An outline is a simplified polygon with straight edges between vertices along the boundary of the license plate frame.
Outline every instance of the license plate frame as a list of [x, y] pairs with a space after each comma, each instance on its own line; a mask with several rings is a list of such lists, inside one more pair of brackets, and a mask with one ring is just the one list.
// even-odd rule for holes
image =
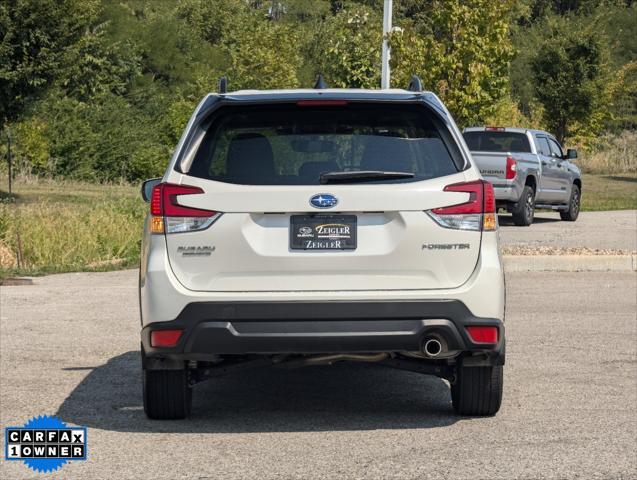
[[303, 214], [299, 215], [291, 215], [289, 229], [289, 250], [300, 251], [349, 251], [357, 249], [357, 216], [341, 214]]

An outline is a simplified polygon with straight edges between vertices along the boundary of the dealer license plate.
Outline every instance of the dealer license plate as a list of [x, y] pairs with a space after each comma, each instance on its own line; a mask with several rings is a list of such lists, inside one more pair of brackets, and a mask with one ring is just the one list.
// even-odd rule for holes
[[354, 215], [292, 215], [290, 222], [290, 248], [294, 250], [352, 250], [356, 249], [357, 243], [357, 217]]

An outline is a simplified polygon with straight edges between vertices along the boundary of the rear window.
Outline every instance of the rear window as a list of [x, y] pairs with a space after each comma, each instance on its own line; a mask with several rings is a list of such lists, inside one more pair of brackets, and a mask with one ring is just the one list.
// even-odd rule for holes
[[463, 133], [465, 140], [468, 146], [471, 151], [498, 152], [515, 152], [532, 153], [528, 139], [525, 133], [505, 132], [475, 131]]
[[464, 164], [458, 147], [444, 124], [425, 107], [417, 105], [361, 104], [351, 103], [343, 106], [300, 106], [292, 104], [223, 107], [203, 126], [205, 134], [188, 170], [189, 175], [228, 183], [262, 185], [318, 185], [321, 173], [372, 170], [413, 173], [415, 177], [404, 179], [384, 179], [365, 183], [392, 183], [417, 181], [457, 173]]

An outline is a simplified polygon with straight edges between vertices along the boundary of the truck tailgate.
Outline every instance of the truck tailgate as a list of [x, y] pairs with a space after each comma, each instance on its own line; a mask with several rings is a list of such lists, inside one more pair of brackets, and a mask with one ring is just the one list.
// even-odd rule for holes
[[507, 157], [511, 156], [511, 153], [489, 152], [471, 152], [472, 155], [484, 179], [494, 184], [501, 183], [506, 180], [506, 171]]

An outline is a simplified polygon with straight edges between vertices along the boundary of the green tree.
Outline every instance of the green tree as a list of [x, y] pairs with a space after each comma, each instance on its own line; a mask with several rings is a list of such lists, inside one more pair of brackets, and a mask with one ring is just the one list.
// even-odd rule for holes
[[50, 158], [49, 153], [49, 145], [47, 133], [47, 126], [43, 119], [38, 116], [32, 116], [26, 120], [16, 124], [12, 131], [14, 141], [16, 141], [16, 147], [14, 151], [16, 163], [15, 164], [19, 171], [26, 171], [39, 175], [49, 175], [54, 173], [49, 162]]
[[494, 111], [499, 101], [508, 94], [508, 67], [513, 51], [509, 36], [509, 21], [512, 4], [510, 0], [495, 2], [488, 0], [433, 0], [425, 11], [419, 9], [415, 17], [421, 19], [419, 23], [409, 25], [402, 31], [391, 34], [393, 74], [392, 83], [398, 86], [406, 86], [412, 73], [419, 75], [423, 81], [424, 87], [438, 94], [461, 125], [468, 125], [481, 122]]
[[17, 119], [27, 105], [47, 89], [51, 82], [58, 77], [66, 49], [79, 40], [88, 25], [95, 17], [98, 7], [97, 0], [4, 0], [0, 5], [0, 124]]
[[571, 13], [591, 14], [600, 7], [613, 6], [629, 6], [632, 0], [523, 0], [520, 3], [526, 4], [529, 11], [529, 17], [527, 20], [534, 20], [553, 13], [561, 15], [565, 15]]
[[341, 88], [378, 88], [380, 84], [382, 24], [379, 16], [369, 9], [359, 8], [353, 10], [343, 10], [327, 20], [327, 24], [323, 32], [322, 45], [318, 45], [317, 52], [320, 58], [317, 62], [318, 68], [324, 75], [328, 84], [332, 87]]
[[565, 22], [560, 20], [553, 24], [554, 29], [537, 51], [531, 62], [531, 66], [535, 89], [535, 95], [544, 108], [544, 121], [561, 142], [570, 134], [575, 123], [581, 126], [590, 125], [592, 121], [599, 120], [599, 115], [607, 108], [605, 56], [601, 34], [595, 28], [589, 28], [583, 31], [578, 28], [568, 28]]
[[113, 41], [105, 35], [105, 25], [101, 24], [87, 31], [74, 46], [68, 49], [64, 62], [64, 66], [60, 73], [59, 83], [67, 94], [81, 101], [88, 101], [111, 93], [117, 95], [125, 95], [129, 93], [134, 81], [141, 73], [141, 65], [142, 59], [135, 45], [129, 41]]
[[229, 86], [232, 90], [248, 88], [261, 89], [292, 88], [299, 86], [297, 72], [301, 63], [298, 46], [299, 41], [298, 36], [293, 27], [286, 23], [269, 21], [256, 13], [248, 12], [238, 17], [221, 45], [229, 60], [228, 74], [229, 80]]
[[226, 36], [237, 16], [244, 12], [248, 9], [247, 5], [239, 0], [179, 0], [176, 10], [176, 17], [184, 21], [199, 37], [212, 44], [219, 43]]

